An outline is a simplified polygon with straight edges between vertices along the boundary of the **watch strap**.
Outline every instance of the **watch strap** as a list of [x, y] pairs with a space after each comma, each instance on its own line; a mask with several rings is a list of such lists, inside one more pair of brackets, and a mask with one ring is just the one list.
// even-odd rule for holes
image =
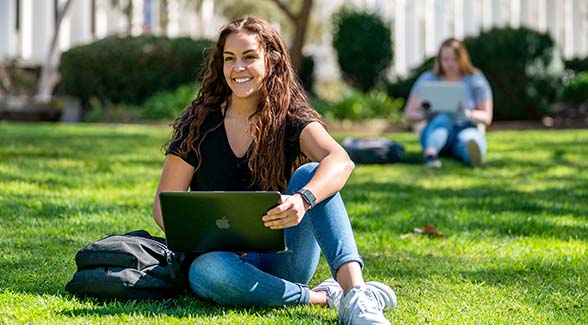
[[303, 188], [295, 192], [296, 193], [300, 194], [304, 201], [309, 205], [309, 209], [314, 208], [312, 207], [316, 206], [316, 198], [313, 193], [310, 190]]

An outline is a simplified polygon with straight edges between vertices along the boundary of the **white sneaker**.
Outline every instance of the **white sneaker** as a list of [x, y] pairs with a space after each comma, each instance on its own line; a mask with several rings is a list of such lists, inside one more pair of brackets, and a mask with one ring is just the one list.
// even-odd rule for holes
[[383, 283], [374, 281], [366, 282], [366, 285], [372, 292], [378, 301], [379, 305], [382, 310], [390, 310], [396, 308], [397, 304], [397, 301], [395, 293], [389, 286]]
[[341, 299], [338, 311], [339, 320], [343, 323], [349, 325], [362, 325], [366, 324], [375, 325], [381, 324], [388, 325], [391, 323], [383, 316], [383, 308], [385, 307], [385, 303], [382, 299], [378, 298], [371, 286], [365, 285], [363, 286], [357, 286], [352, 289]]
[[[370, 291], [372, 291], [378, 302], [378, 306], [383, 310], [390, 310], [395, 308], [397, 304], [397, 301], [395, 293], [388, 285], [375, 281], [370, 281], [365, 283]], [[339, 309], [341, 298], [343, 297], [344, 293], [342, 288], [337, 281], [331, 278], [325, 280], [312, 290], [316, 292], [325, 292], [327, 299], [328, 307], [332, 309]]]
[[482, 155], [479, 145], [473, 140], [469, 140], [466, 145], [466, 150], [470, 159], [470, 165], [474, 167], [478, 167], [482, 165], [483, 162]]
[[442, 167], [442, 163], [438, 156], [430, 155], [424, 157], [425, 166], [428, 168], [437, 168], [437, 169]]
[[337, 281], [330, 277], [321, 283], [316, 287], [312, 289], [312, 291], [319, 292], [323, 292], [326, 294], [327, 298], [328, 307], [332, 309], [338, 309], [340, 304], [341, 299], [343, 296], [343, 290]]

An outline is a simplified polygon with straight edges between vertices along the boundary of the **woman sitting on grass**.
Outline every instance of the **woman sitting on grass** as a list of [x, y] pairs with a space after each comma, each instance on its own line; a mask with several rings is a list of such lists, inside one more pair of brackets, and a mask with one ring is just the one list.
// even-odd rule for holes
[[[328, 134], [318, 113], [311, 108], [295, 75], [285, 46], [278, 33], [266, 22], [254, 16], [237, 20], [223, 27], [210, 57], [200, 90], [196, 98], [175, 122], [154, 204], [154, 220], [163, 229], [158, 193], [162, 191], [208, 190], [239, 191], [275, 190], [283, 193], [280, 204], [266, 213], [260, 221], [272, 229], [285, 229], [288, 254], [210, 252], [199, 256], [192, 262], [189, 273], [190, 286], [198, 297], [211, 300], [223, 305], [260, 306], [281, 306], [301, 304], [317, 304], [338, 309], [339, 319], [346, 324], [390, 324], [383, 314], [383, 309], [396, 307], [396, 298], [392, 289], [379, 282], [364, 282], [362, 275], [363, 262], [358, 252], [348, 217], [339, 192], [349, 177], [354, 165], [342, 147]], [[315, 272], [322, 251], [336, 280], [328, 279], [312, 290], [306, 286]], [[313, 163], [301, 164], [309, 159]]]
[[413, 86], [405, 108], [405, 116], [407, 120], [414, 122], [424, 121], [428, 117], [419, 97], [419, 89], [424, 82], [433, 81], [445, 81], [460, 82], [465, 85], [467, 100], [463, 116], [455, 116], [444, 113], [439, 113], [431, 117], [420, 136], [425, 164], [429, 167], [441, 168], [440, 154], [447, 154], [455, 157], [472, 166], [481, 166], [487, 150], [487, 143], [483, 131], [477, 128], [477, 124], [488, 126], [492, 123], [493, 109], [492, 93], [488, 82], [484, 75], [476, 68], [471, 63], [468, 52], [463, 43], [453, 38], [443, 41], [436, 58], [434, 70], [423, 74], [419, 77]]

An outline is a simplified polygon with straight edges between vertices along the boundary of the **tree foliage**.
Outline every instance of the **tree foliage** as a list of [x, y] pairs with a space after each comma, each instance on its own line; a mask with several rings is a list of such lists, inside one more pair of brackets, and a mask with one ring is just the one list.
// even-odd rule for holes
[[211, 47], [211, 42], [207, 40], [194, 40], [187, 38], [179, 38], [171, 39], [164, 37], [147, 36], [122, 38], [114, 36], [90, 44], [72, 48], [63, 54], [60, 68], [64, 91], [85, 101], [92, 97], [97, 97], [115, 103], [139, 104], [145, 99], [157, 91], [173, 89], [182, 84], [196, 81], [204, 64], [204, 50]]
[[393, 56], [391, 34], [390, 28], [379, 16], [366, 12], [360, 12], [344, 7], [334, 17], [333, 45], [336, 50], [339, 65], [344, 79], [352, 85], [366, 92], [374, 87], [382, 74], [390, 64]]
[[508, 27], [504, 28], [493, 28], [475, 37], [466, 38], [464, 42], [471, 55], [473, 64], [485, 74], [492, 88], [494, 95], [494, 109], [496, 120], [502, 120], [536, 119], [549, 112], [553, 103], [558, 100], [562, 89], [561, 78], [563, 70], [563, 63], [559, 49], [549, 34], [539, 32], [523, 27], [515, 29]]

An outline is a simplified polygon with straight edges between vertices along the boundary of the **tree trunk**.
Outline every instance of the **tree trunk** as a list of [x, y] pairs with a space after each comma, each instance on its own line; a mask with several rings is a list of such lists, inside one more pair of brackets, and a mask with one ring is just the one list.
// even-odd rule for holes
[[127, 6], [124, 10], [125, 15], [126, 13], [128, 23], [127, 28], [127, 35], [130, 36], [132, 35], [133, 25], [133, 19], [134, 9], [132, 0], [128, 0], [128, 2]]
[[159, 19], [161, 34], [163, 35], [167, 35], [169, 19], [169, 7], [168, 9], [169, 4], [168, 0], [161, 0], [160, 5], [159, 11], [160, 19]]
[[60, 52], [57, 45], [59, 38], [62, 21], [72, 2], [72, 0], [67, 0], [59, 10], [57, 14], [54, 33], [51, 41], [46, 60], [42, 67], [40, 77], [37, 86], [37, 91], [35, 95], [35, 98], [42, 101], [46, 101], [50, 99], [54, 88], [58, 81], [59, 77], [57, 68], [58, 68], [60, 57]]
[[294, 25], [294, 33], [292, 41], [290, 45], [290, 54], [294, 68], [300, 75], [303, 64], [303, 54], [302, 52], [306, 37], [306, 33], [308, 26], [313, 0], [304, 0], [301, 8], [299, 12], [295, 13], [281, 0], [272, 0], [288, 17]]
[[313, 0], [304, 0], [302, 7], [294, 22], [295, 26], [295, 31], [290, 51], [292, 62], [295, 69], [299, 75], [302, 71], [304, 57], [302, 52], [304, 45], [306, 37], [306, 33], [308, 26], [312, 4], [313, 4]]

